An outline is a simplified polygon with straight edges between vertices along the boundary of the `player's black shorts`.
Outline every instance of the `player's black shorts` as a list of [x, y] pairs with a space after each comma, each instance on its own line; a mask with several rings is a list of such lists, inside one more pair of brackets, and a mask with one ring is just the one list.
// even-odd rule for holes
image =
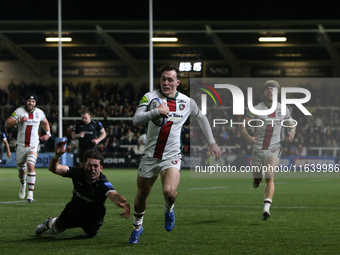
[[98, 232], [104, 221], [105, 211], [100, 216], [96, 216], [90, 215], [87, 211], [77, 212], [72, 208], [72, 202], [69, 202], [65, 207], [64, 209], [57, 219], [56, 224], [57, 228], [65, 230], [66, 229], [74, 228], [78, 227], [82, 228], [86, 235], [90, 238], [94, 237]]

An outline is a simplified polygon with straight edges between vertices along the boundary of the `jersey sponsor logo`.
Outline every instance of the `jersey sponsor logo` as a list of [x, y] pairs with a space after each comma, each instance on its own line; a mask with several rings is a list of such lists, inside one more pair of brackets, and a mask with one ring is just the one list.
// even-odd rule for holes
[[185, 108], [185, 104], [180, 104], [179, 107], [180, 111], [183, 111]]
[[95, 132], [91, 131], [80, 131], [83, 132], [85, 134], [93, 134]]
[[90, 203], [94, 203], [94, 199], [91, 199], [84, 196], [80, 194], [80, 193], [76, 191], [75, 194], [77, 197], [81, 199]]
[[148, 100], [146, 96], [142, 96], [144, 97], [140, 100], [139, 104], [148, 103]]
[[171, 118], [182, 118], [185, 116], [181, 115], [180, 115], [176, 113], [169, 113], [169, 116], [168, 114], [169, 118], [173, 117]]

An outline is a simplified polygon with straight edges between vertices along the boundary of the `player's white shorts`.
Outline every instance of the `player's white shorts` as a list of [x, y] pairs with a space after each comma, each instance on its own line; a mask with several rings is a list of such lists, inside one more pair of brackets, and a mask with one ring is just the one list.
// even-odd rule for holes
[[[275, 157], [280, 158], [281, 156], [281, 148], [276, 148], [278, 149], [266, 150], [259, 150], [253, 149], [252, 154], [251, 152], [252, 157], [251, 164], [254, 166], [260, 166], [264, 164], [264, 160], [269, 157]], [[253, 177], [256, 178], [263, 178], [263, 170], [261, 166], [256, 172], [253, 172]]]
[[[32, 151], [33, 152], [38, 153], [39, 149], [39, 144], [38, 146], [34, 146], [28, 147], [18, 145], [16, 149], [16, 160], [17, 164], [20, 164], [26, 162], [27, 160], [28, 153]], [[29, 162], [35, 164], [35, 162], [34, 159], [32, 159], [34, 162]], [[35, 159], [36, 161], [36, 157], [34, 157]]]
[[[267, 158], [272, 156], [280, 158], [281, 156], [281, 148], [276, 148], [278, 149], [266, 150], [259, 150], [253, 149], [252, 154], [252, 166], [260, 166], [264, 164], [264, 160]], [[259, 177], [260, 179], [260, 176]]]
[[182, 161], [180, 156], [179, 156], [174, 157], [174, 158], [166, 160], [162, 160], [154, 158], [147, 157], [143, 157], [139, 166], [138, 173], [138, 175], [144, 178], [150, 178], [155, 177], [159, 175], [161, 171], [165, 170], [172, 167], [177, 168], [180, 172], [181, 168], [181, 163]]

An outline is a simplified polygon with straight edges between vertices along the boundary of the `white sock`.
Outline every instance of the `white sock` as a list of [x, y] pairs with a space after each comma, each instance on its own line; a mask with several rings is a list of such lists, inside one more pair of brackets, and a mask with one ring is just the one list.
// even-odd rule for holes
[[140, 213], [134, 212], [134, 216], [133, 225], [134, 230], [139, 231], [140, 227], [141, 228], [143, 221], [143, 219], [145, 211], [144, 211]]
[[164, 204], [164, 211], [165, 213], [169, 213], [173, 211], [174, 205], [173, 203], [171, 207], [169, 207], [165, 202]]
[[270, 207], [272, 203], [272, 200], [268, 198], [267, 197], [264, 201], [264, 209], [262, 210], [267, 211], [269, 211]]
[[26, 180], [26, 174], [21, 175], [19, 174], [18, 173], [19, 180], [21, 184], [24, 184]]
[[56, 216], [55, 218], [53, 218], [48, 222], [47, 227], [48, 229], [52, 229], [52, 227], [54, 223], [57, 218]]
[[34, 172], [32, 173], [27, 173], [27, 179], [28, 191], [32, 191], [33, 193], [34, 189], [34, 188], [36, 180], [36, 173]]

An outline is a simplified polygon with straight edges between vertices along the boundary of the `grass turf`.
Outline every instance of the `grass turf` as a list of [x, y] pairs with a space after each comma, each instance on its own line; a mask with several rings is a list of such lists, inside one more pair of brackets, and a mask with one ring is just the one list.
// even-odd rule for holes
[[160, 179], [156, 182], [149, 198], [148, 205], [144, 220], [144, 231], [138, 245], [127, 244], [132, 228], [133, 203], [136, 192], [136, 170], [104, 170], [103, 172], [112, 183], [118, 192], [125, 196], [131, 205], [132, 216], [127, 220], [119, 218], [120, 208], [116, 207], [111, 201], [107, 200], [107, 212], [104, 223], [98, 235], [92, 239], [85, 239], [84, 233], [80, 228], [68, 230], [58, 235], [52, 235], [49, 230], [37, 238], [34, 233], [35, 227], [49, 217], [58, 215], [72, 196], [72, 183], [70, 179], [57, 176], [44, 169], [37, 169], [37, 179], [34, 196], [35, 202], [31, 204], [18, 199], [19, 182], [16, 168], [8, 169], [0, 168], [0, 251], [4, 254], [134, 254], [285, 254], [338, 254], [340, 250], [339, 242], [340, 212], [339, 202], [340, 178], [320, 179], [278, 179], [271, 212], [272, 216], [268, 221], [261, 221], [263, 194], [263, 184], [257, 189], [252, 189], [252, 179], [192, 179], [188, 170], [183, 170], [175, 207], [176, 225], [173, 231], [167, 233], [164, 228], [163, 200]]

